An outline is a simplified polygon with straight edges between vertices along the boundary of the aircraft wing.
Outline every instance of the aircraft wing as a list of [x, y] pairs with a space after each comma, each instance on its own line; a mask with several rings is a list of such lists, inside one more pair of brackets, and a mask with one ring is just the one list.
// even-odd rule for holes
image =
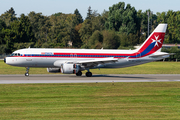
[[80, 61], [75, 62], [78, 64], [80, 64], [85, 67], [93, 67], [99, 65], [97, 64], [102, 64], [114, 62], [118, 61], [118, 59], [113, 57], [109, 58], [105, 58], [99, 59], [90, 60]]

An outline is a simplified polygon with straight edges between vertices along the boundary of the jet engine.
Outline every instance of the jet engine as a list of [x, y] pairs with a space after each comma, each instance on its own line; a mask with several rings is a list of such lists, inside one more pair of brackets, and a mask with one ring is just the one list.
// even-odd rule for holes
[[80, 66], [76, 64], [70, 63], [64, 63], [66, 64], [62, 64], [61, 67], [61, 72], [65, 74], [75, 74], [79, 72], [80, 68]]
[[61, 73], [60, 68], [47, 68], [47, 71], [50, 73], [60, 73], [60, 71]]

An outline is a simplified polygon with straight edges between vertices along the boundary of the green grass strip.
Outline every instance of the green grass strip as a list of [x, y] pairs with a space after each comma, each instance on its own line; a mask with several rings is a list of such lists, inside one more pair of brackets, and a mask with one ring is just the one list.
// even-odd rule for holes
[[5, 85], [0, 85], [0, 119], [4, 120], [15, 119], [39, 120], [50, 119], [60, 119], [85, 120], [106, 120], [133, 119], [131, 120], [148, 119], [146, 120], [161, 119], [163, 120], [168, 119], [180, 119], [180, 82], [157, 82], [155, 83], [115, 83], [113, 86], [112, 83], [71, 84], [27, 84]]

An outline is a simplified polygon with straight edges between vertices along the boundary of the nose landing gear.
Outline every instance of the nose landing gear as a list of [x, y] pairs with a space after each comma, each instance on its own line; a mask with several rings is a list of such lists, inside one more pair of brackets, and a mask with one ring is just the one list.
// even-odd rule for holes
[[29, 69], [31, 68], [27, 67], [26, 66], [26, 71], [25, 76], [28, 77], [29, 75]]

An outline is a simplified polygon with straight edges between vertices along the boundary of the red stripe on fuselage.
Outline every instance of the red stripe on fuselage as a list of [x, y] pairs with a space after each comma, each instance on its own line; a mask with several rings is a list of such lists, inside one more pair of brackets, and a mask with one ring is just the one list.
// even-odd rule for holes
[[132, 56], [136, 55], [136, 53], [128, 54], [121, 54], [107, 53], [54, 53], [54, 55], [101, 55], [101, 56], [103, 55], [106, 56], [104, 55], [109, 56]]

